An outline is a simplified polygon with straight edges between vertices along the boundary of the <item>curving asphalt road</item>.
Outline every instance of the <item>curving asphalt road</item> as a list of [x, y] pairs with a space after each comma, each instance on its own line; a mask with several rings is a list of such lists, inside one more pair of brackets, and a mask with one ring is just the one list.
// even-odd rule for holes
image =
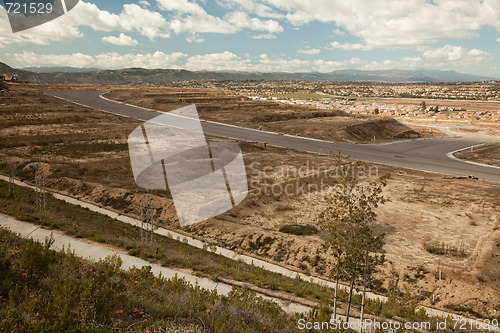
[[[323, 154], [341, 149], [342, 153], [356, 159], [393, 166], [419, 170], [454, 176], [459, 175], [472, 176], [489, 181], [500, 183], [500, 167], [495, 167], [468, 163], [448, 157], [449, 153], [483, 143], [497, 141], [499, 138], [469, 136], [460, 138], [439, 138], [416, 140], [409, 140], [391, 143], [377, 144], [354, 144], [331, 142], [268, 132], [245, 128], [219, 123], [204, 121], [202, 127], [206, 134], [252, 142], [265, 142], [270, 145], [299, 151]], [[85, 90], [48, 90], [44, 93], [78, 104], [105, 112], [146, 121], [164, 113], [153, 110], [138, 107], [109, 100], [102, 97], [103, 91]]]

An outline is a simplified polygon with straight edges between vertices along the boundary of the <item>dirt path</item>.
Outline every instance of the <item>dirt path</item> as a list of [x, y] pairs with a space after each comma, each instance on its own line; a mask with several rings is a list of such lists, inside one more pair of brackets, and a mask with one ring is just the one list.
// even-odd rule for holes
[[[116, 255], [123, 261], [122, 266], [123, 270], [129, 270], [134, 267], [152, 266], [152, 273], [156, 276], [162, 276], [170, 279], [176, 277], [184, 279], [191, 284], [209, 290], [217, 290], [218, 294], [225, 295], [229, 295], [232, 289], [233, 285], [220, 282], [216, 282], [210, 279], [199, 277], [177, 270], [161, 266], [127, 254], [120, 250], [113, 247], [104, 245], [86, 240], [81, 240], [70, 237], [62, 233], [46, 230], [39, 226], [24, 222], [18, 221], [12, 218], [0, 214], [0, 223], [1, 227], [19, 234], [24, 238], [31, 238], [38, 242], [44, 242], [46, 238], [53, 235], [54, 239], [54, 244], [52, 249], [59, 251], [65, 249], [69, 249], [78, 256], [93, 261], [97, 261], [105, 259], [106, 257]], [[311, 307], [305, 306], [301, 304], [267, 296], [260, 293], [255, 293], [265, 299], [271, 300], [279, 304], [284, 311], [291, 314], [296, 313], [302, 313], [311, 311]]]

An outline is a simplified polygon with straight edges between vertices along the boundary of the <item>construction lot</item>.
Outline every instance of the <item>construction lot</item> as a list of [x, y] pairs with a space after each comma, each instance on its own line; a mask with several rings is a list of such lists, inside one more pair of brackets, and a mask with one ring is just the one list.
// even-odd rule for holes
[[423, 127], [412, 127], [401, 123], [391, 118], [349, 115], [337, 110], [318, 110], [311, 107], [286, 105], [271, 101], [254, 101], [226, 90], [192, 89], [185, 89], [181, 91], [170, 88], [129, 88], [124, 90], [116, 89], [105, 95], [110, 99], [160, 111], [170, 111], [191, 104], [196, 104], [201, 119], [268, 131], [315, 138], [322, 140], [359, 143], [376, 140], [385, 142], [405, 138], [423, 138], [445, 135], [439, 131]]
[[[472, 180], [444, 179], [439, 175], [374, 165], [370, 170], [373, 177], [391, 172], [391, 179], [385, 192], [388, 202], [378, 210], [379, 217], [376, 230], [386, 234], [385, 252], [388, 262], [372, 286], [382, 292], [397, 289], [410, 292], [424, 304], [468, 314], [470, 309], [485, 317], [499, 317], [500, 307], [500, 188], [498, 184]], [[145, 193], [134, 184], [128, 153], [127, 136], [141, 123], [136, 120], [106, 114], [40, 94], [32, 87], [12, 86], [9, 92], [0, 93], [0, 170], [5, 176], [12, 172], [17, 179], [33, 182], [36, 165], [40, 161], [47, 175], [47, 187], [136, 217], [140, 216], [140, 205]], [[324, 207], [322, 184], [333, 180], [323, 173], [331, 168], [332, 157], [314, 155], [249, 143], [237, 142], [243, 150], [251, 192], [241, 205], [222, 215], [184, 230], [206, 240], [281, 263], [291, 265], [312, 274], [325, 275], [328, 269], [322, 265], [321, 234], [295, 235], [279, 231], [290, 225], [317, 227], [317, 216]], [[316, 111], [297, 108], [291, 109], [275, 104], [255, 104], [224, 92], [155, 90], [132, 88], [109, 93], [107, 97], [146, 107], [167, 111], [192, 103], [199, 105], [200, 118], [281, 132], [296, 131], [305, 136], [315, 132], [318, 138], [346, 141], [359, 141], [345, 130], [350, 126], [365, 124], [372, 120], [353, 118], [341, 114], [323, 115], [310, 113]], [[173, 229], [179, 229], [175, 211], [167, 192], [154, 192], [155, 204], [159, 207], [158, 220], [161, 225]], [[400, 133], [405, 125], [389, 122], [388, 130], [383, 123], [362, 127], [363, 138], [379, 135], [387, 140]]]

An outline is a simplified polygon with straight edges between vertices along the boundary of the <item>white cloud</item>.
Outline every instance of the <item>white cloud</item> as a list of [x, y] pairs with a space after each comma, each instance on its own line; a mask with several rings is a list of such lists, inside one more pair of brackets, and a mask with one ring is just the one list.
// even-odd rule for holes
[[473, 49], [467, 52], [467, 56], [471, 58], [475, 61], [482, 62], [488, 62], [492, 60], [493, 60], [493, 56], [489, 53], [488, 52], [476, 49]]
[[276, 35], [270, 34], [262, 34], [258, 35], [254, 35], [249, 38], [256, 39], [276, 39], [277, 37]]
[[339, 29], [334, 29], [332, 32], [333, 36], [342, 36], [346, 35], [346, 32]]
[[[314, 21], [335, 23], [338, 28], [334, 33], [335, 35], [344, 31], [364, 40], [368, 48], [383, 47], [388, 48], [399, 47], [408, 48], [421, 45], [429, 45], [444, 39], [468, 38], [476, 36], [481, 28], [487, 25], [495, 27], [500, 30], [500, 0], [438, 0], [434, 1], [420, 0], [352, 0], [347, 2], [343, 0], [311, 0], [307, 1], [293, 0], [250, 0], [251, 5], [239, 6], [248, 12], [258, 15], [262, 12], [260, 5], [265, 6], [266, 10], [262, 15], [272, 13], [284, 16], [287, 21], [296, 26], [301, 26], [310, 22]], [[223, 0], [227, 3], [240, 3], [244, 0]]]
[[197, 34], [193, 34], [190, 36], [186, 37], [186, 40], [190, 43], [204, 43], [205, 41], [201, 36]]
[[270, 36], [283, 31], [283, 27], [276, 20], [253, 17], [242, 11], [230, 11], [223, 17], [218, 17], [208, 14], [203, 7], [196, 3], [186, 0], [157, 0], [158, 7], [162, 10], [167, 12], [168, 20], [162, 13], [151, 10], [151, 4], [144, 0], [136, 4], [131, 3], [123, 5], [122, 11], [118, 14], [99, 9], [95, 4], [81, 1], [75, 8], [66, 15], [38, 27], [16, 34], [12, 34], [5, 10], [0, 12], [0, 46], [15, 43], [23, 43], [48, 44], [53, 41], [69, 42], [84, 36], [79, 27], [89, 27], [96, 31], [127, 33], [135, 32], [152, 40], [159, 38], [169, 38], [172, 33], [178, 35], [185, 34], [188, 41], [193, 42], [201, 42], [205, 40], [197, 34], [206, 33], [233, 34], [246, 29], [253, 31], [262, 31], [267, 33], [259, 36]]
[[53, 41], [69, 42], [84, 37], [80, 27], [89, 27], [97, 31], [121, 33], [137, 33], [150, 39], [169, 38], [171, 34], [184, 35], [189, 42], [204, 42], [203, 33], [233, 34], [244, 30], [259, 31], [263, 33], [248, 36], [255, 39], [272, 39], [282, 32], [287, 23], [292, 24], [296, 28], [313, 21], [333, 24], [327, 33], [336, 36], [349, 34], [363, 40], [359, 43], [340, 43], [334, 40], [332, 47], [353, 51], [370, 50], [376, 48], [411, 48], [433, 44], [444, 39], [457, 39], [477, 36], [480, 29], [486, 26], [492, 26], [500, 31], [500, 0], [370, 0], [352, 0], [347, 2], [343, 0], [221, 0], [216, 2], [227, 10], [224, 16], [218, 17], [208, 13], [205, 9], [207, 1], [183, 0], [155, 0], [160, 12], [154, 11], [151, 0], [139, 0], [138, 4], [130, 3], [123, 5], [122, 11], [116, 14], [98, 8], [95, 4], [81, 1], [76, 8], [66, 15], [39, 27], [17, 34], [12, 34], [5, 11], [0, 12], [0, 46], [15, 43], [25, 44], [29, 43], [48, 44]]
[[330, 44], [331, 47], [341, 49], [349, 51], [365, 51], [373, 49], [374, 48], [370, 46], [357, 43], [340, 43], [337, 41], [335, 41]]
[[500, 37], [495, 41], [500, 42]]
[[435, 61], [460, 62], [474, 62], [478, 63], [491, 61], [493, 58], [490, 53], [481, 50], [475, 49], [468, 50], [461, 46], [444, 45], [443, 47], [434, 49], [430, 49], [422, 53], [426, 59]]
[[12, 31], [6, 11], [0, 9], [0, 46], [16, 43], [21, 44], [27, 44], [29, 43], [42, 45], [46, 45], [53, 41], [68, 42], [84, 36], [79, 30], [79, 29], [73, 26], [66, 26], [62, 29], [63, 26], [59, 22], [65, 18], [63, 17], [48, 23], [23, 32], [14, 34]]
[[240, 71], [245, 70], [246, 66], [246, 62], [234, 53], [227, 51], [221, 53], [208, 54], [202, 55], [197, 55], [189, 57], [187, 62], [184, 68], [188, 70], [195, 71], [203, 70], [214, 71], [226, 71], [224, 70]]
[[136, 46], [138, 45], [138, 41], [123, 33], [122, 33], [118, 36], [120, 37], [111, 36], [107, 36], [102, 38], [102, 41], [115, 45], [122, 46]]
[[297, 53], [309, 55], [313, 55], [321, 53], [321, 50], [316, 48], [312, 49], [299, 49], [297, 52]]
[[432, 64], [426, 61], [420, 57], [406, 57], [399, 60], [393, 60], [373, 61], [367, 62], [358, 68], [362, 70], [380, 70], [403, 69], [407, 70], [428, 69], [432, 69]]
[[490, 54], [484, 51], [476, 49], [468, 50], [464, 48], [447, 45], [441, 48], [429, 49], [420, 56], [407, 57], [402, 59], [393, 60], [371, 61], [354, 57], [350, 59], [339, 61], [335, 61], [323, 59], [305, 60], [271, 56], [267, 54], [240, 56], [229, 51], [189, 56], [179, 52], [168, 54], [159, 51], [152, 53], [129, 53], [125, 54], [111, 53], [104, 53], [96, 55], [88, 55], [80, 53], [70, 54], [38, 54], [31, 52], [25, 52], [17, 54], [8, 54], [14, 61], [10, 64], [15, 67], [38, 66], [65, 66], [106, 68], [113, 69], [136, 67], [153, 69], [158, 68], [164, 68], [185, 69], [195, 71], [201, 70], [216, 71], [282, 72], [329, 72], [342, 69], [378, 70], [389, 69], [425, 69], [454, 70], [467, 73], [475, 73], [478, 65], [487, 69], [492, 58]]
[[367, 63], [367, 61], [357, 58], [352, 58], [352, 59], [341, 61], [326, 61], [322, 59], [317, 59], [313, 61], [312, 66], [313, 71], [321, 72], [325, 73], [326, 72], [331, 72], [336, 70], [347, 69], [360, 66], [361, 65]]
[[35, 66], [57, 66], [90, 67], [114, 69], [127, 68], [135, 67], [152, 69], [159, 68], [181, 68], [187, 56], [187, 55], [179, 52], [175, 52], [171, 54], [167, 54], [157, 51], [157, 52], [145, 54], [139, 53], [120, 54], [116, 53], [105, 53], [92, 56], [79, 53], [71, 54], [38, 54], [31, 52], [26, 52], [13, 55], [16, 67]]
[[246, 28], [251, 30], [264, 31], [268, 32], [271, 34], [283, 32], [283, 29], [277, 21], [271, 20], [263, 20], [256, 18], [251, 18], [246, 14], [240, 11], [236, 11], [226, 15], [226, 21], [230, 23], [239, 29]]
[[[415, 70], [419, 69], [438, 70], [452, 70], [464, 73], [478, 74], [478, 68], [487, 68], [493, 59], [491, 54], [482, 50], [474, 49], [469, 50], [461, 46], [446, 45], [439, 48], [423, 48], [421, 56], [406, 57], [401, 59], [393, 60], [374, 61], [368, 62], [358, 68], [364, 70], [378, 70], [401, 69], [406, 69]], [[491, 75], [487, 70], [482, 75]]]
[[53, 21], [58, 23], [63, 30], [67, 26], [88, 26], [97, 31], [116, 32], [137, 32], [151, 40], [158, 38], [170, 38], [169, 25], [165, 18], [160, 13], [145, 9], [136, 4], [125, 4], [121, 13], [116, 14], [101, 10], [94, 4], [90, 3], [80, 2], [78, 6], [60, 19]]
[[199, 5], [197, 3], [186, 0], [157, 0], [158, 6], [159, 4], [160, 9], [167, 11], [174, 11], [183, 14], [189, 14], [201, 17], [208, 15], [204, 9]]
[[279, 19], [284, 17], [284, 14], [278, 12], [267, 4], [260, 3], [254, 0], [221, 0], [221, 4], [230, 9], [244, 10], [250, 13], [254, 13], [260, 17], [271, 18]]
[[423, 56], [427, 59], [431, 60], [452, 61], [456, 61], [462, 59], [466, 51], [464, 47], [458, 46], [447, 45], [440, 48], [434, 49], [430, 49], [424, 52], [423, 51]]
[[240, 11], [229, 12], [223, 17], [216, 17], [208, 14], [202, 7], [197, 4], [189, 2], [185, 0], [157, 0], [163, 9], [176, 12], [177, 16], [169, 22], [171, 30], [177, 35], [184, 34], [193, 35], [199, 33], [210, 33], [233, 34], [244, 29], [248, 29], [254, 31], [263, 31], [272, 34], [279, 33], [284, 30], [276, 20], [264, 20], [249, 16], [245, 13]]
[[137, 32], [151, 40], [158, 38], [168, 38], [170, 35], [168, 23], [161, 14], [142, 8], [135, 4], [125, 4], [121, 13], [116, 14], [101, 10], [94, 4], [83, 2], [81, 1], [76, 7], [67, 14], [61, 17], [40, 26], [15, 34], [13, 34], [5, 11], [0, 11], [0, 45], [17, 43], [22, 44], [30, 43], [39, 44], [48, 44], [53, 41], [65, 42], [69, 42], [83, 37], [83, 34], [78, 27], [85, 26], [91, 27], [94, 31], [117, 32]]

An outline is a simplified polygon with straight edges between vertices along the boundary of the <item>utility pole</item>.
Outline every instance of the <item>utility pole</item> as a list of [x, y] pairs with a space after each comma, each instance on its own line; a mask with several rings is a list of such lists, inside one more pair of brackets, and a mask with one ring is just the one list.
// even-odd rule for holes
[[145, 208], [145, 202], [147, 202], [149, 197], [149, 190], [146, 190], [146, 197], [145, 201], [143, 200], [141, 200], [141, 238], [141, 243], [143, 240], [144, 236], [144, 232]]
[[337, 320], [337, 301], [338, 297], [339, 279], [337, 275], [335, 288], [334, 303], [334, 311], [333, 316], [335, 323]]
[[35, 172], [35, 182], [36, 188], [35, 190], [36, 194], [36, 198], [35, 202], [37, 210], [41, 210], [45, 211], [46, 209], [46, 199], [45, 178], [46, 178], [45, 174], [42, 169], [41, 162], [38, 162], [36, 171]]
[[151, 201], [151, 206], [150, 210], [151, 216], [150, 222], [151, 226], [151, 243], [153, 243], [154, 229], [154, 216], [156, 211], [153, 204], [153, 201]]
[[9, 196], [12, 197], [14, 196], [14, 188], [15, 184], [14, 181], [14, 168], [11, 164], [11, 170], [9, 176]]
[[360, 333], [363, 333], [364, 323], [364, 311], [366, 299], [366, 291], [367, 279], [368, 259], [369, 254], [368, 250], [366, 250], [365, 259], [364, 273], [363, 280], [364, 278], [363, 285], [363, 291], [361, 309], [360, 324]]
[[149, 194], [149, 189], [146, 192], [146, 199], [142, 202], [141, 213], [141, 241], [149, 241], [153, 242], [154, 228], [154, 217], [156, 210], [155, 210], [153, 201]]

